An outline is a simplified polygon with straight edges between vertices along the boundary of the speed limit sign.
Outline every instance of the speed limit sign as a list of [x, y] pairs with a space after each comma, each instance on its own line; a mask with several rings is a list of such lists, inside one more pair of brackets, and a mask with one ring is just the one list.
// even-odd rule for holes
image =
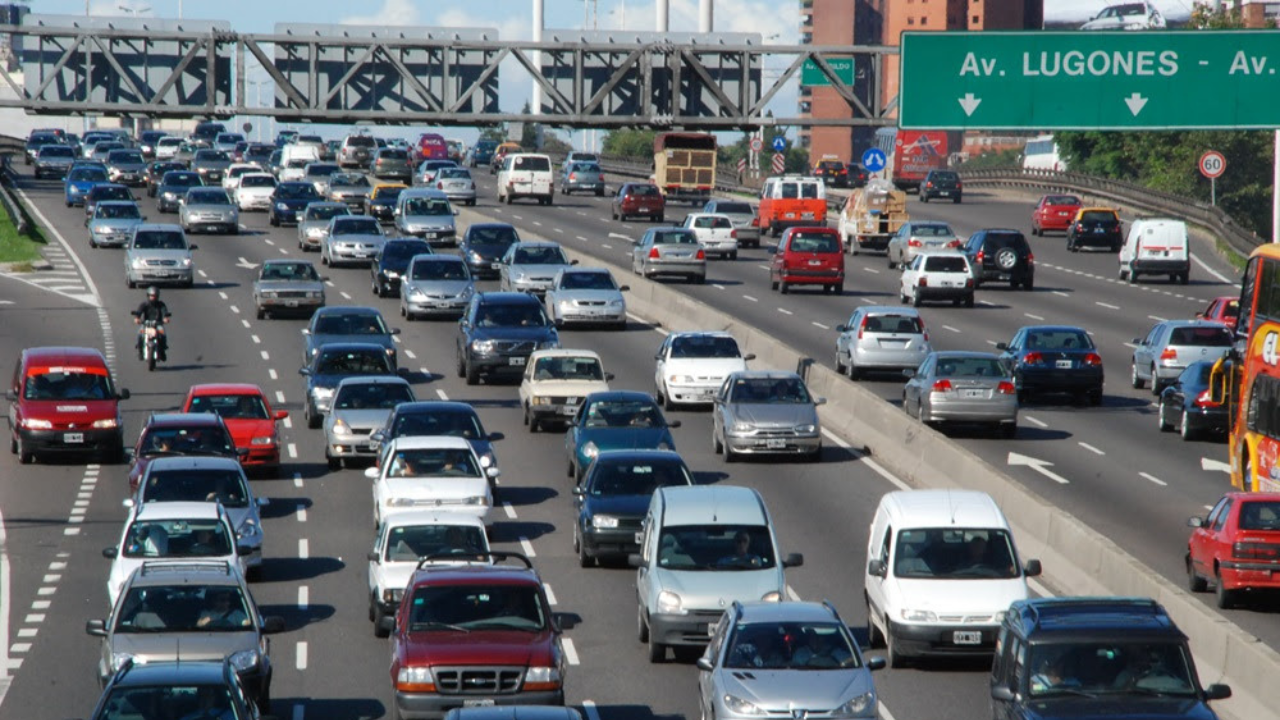
[[761, 152], [763, 145], [762, 140], [757, 137], [752, 137], [750, 145], [752, 151], [756, 153]]
[[1226, 165], [1225, 157], [1221, 153], [1217, 151], [1210, 150], [1205, 152], [1199, 160], [1199, 169], [1203, 176], [1209, 179], [1215, 179], [1223, 175]]

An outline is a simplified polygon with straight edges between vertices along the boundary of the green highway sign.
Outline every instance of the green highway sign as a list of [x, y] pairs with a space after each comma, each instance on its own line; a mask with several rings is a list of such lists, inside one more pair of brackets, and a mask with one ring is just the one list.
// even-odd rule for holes
[[[821, 70], [813, 59], [809, 58], [804, 61], [801, 70], [801, 86], [831, 86], [830, 80]], [[824, 58], [839, 79], [844, 83], [851, 86], [854, 82], [854, 58]]]
[[900, 52], [899, 125], [905, 129], [1131, 130], [1280, 128], [1280, 44], [1275, 30], [1239, 31], [995, 32], [909, 32], [902, 35]]

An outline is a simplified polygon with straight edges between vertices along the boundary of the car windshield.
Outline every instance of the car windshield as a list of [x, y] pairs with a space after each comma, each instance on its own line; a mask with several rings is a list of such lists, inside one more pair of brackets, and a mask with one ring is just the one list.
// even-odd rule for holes
[[355, 174], [342, 174], [340, 175], [334, 175], [331, 179], [331, 186], [355, 187], [366, 188], [372, 187], [366, 176]]
[[428, 525], [408, 525], [392, 527], [387, 534], [384, 560], [392, 562], [415, 562], [430, 555], [447, 554], [466, 555], [484, 551], [488, 548], [483, 528], [467, 525], [432, 524]]
[[[349, 215], [351, 211], [344, 205], [328, 205], [317, 207], [309, 207], [306, 211], [307, 221], [327, 221], [336, 216], [343, 215]], [[311, 191], [314, 192], [314, 187]]]
[[384, 186], [374, 189], [373, 196], [377, 201], [390, 204], [395, 202], [406, 187], [398, 187]]
[[1168, 345], [1185, 346], [1227, 347], [1232, 345], [1234, 340], [1233, 334], [1224, 326], [1213, 326], [1181, 327], [1173, 329]]
[[339, 170], [338, 165], [324, 165], [308, 164], [306, 167], [306, 175], [309, 177], [330, 177], [335, 175]]
[[185, 187], [203, 185], [202, 181], [198, 174], [187, 172], [166, 173], [162, 180], [162, 184], [166, 186], [175, 187]]
[[240, 183], [240, 187], [245, 188], [267, 188], [276, 186], [275, 180], [272, 176], [263, 174], [244, 175]]
[[129, 150], [113, 151], [108, 155], [108, 162], [112, 164], [144, 164], [145, 160], [140, 152]]
[[342, 217], [333, 223], [331, 232], [333, 236], [352, 235], [381, 235], [381, 229], [377, 219], [369, 217]]
[[188, 205], [230, 205], [231, 203], [229, 196], [225, 191], [218, 189], [213, 189], [205, 190], [192, 190], [187, 192], [187, 201]]
[[728, 336], [704, 335], [685, 335], [672, 339], [670, 357], [679, 359], [694, 358], [740, 358], [741, 354], [735, 340]]
[[402, 414], [394, 418], [390, 437], [444, 436], [459, 437], [470, 440], [484, 438], [485, 434], [477, 416], [472, 412], [425, 411]]
[[1005, 579], [1018, 577], [1019, 573], [1010, 538], [1003, 529], [971, 529], [948, 527], [909, 529], [901, 530], [898, 534], [894, 553], [894, 576], [901, 578], [934, 579]]
[[387, 476], [408, 478], [417, 477], [480, 477], [481, 473], [471, 449], [453, 448], [420, 448], [418, 449], [398, 449], [387, 461]]
[[71, 171], [68, 176], [68, 182], [103, 182], [107, 181], [107, 175], [105, 170], [100, 168], [78, 168]]
[[789, 249], [794, 252], [835, 253], [840, 253], [842, 249], [838, 235], [830, 233], [819, 233], [797, 232], [792, 234]]
[[194, 520], [169, 519], [149, 521], [142, 520], [133, 522], [126, 533], [122, 554], [130, 558], [171, 558], [227, 556], [233, 553], [232, 541], [223, 522], [216, 519], [198, 519]]
[[381, 252], [382, 260], [406, 265], [417, 255], [433, 255], [433, 251], [429, 244], [423, 241], [410, 240], [408, 241], [394, 241], [386, 243]]
[[333, 313], [324, 315], [317, 318], [313, 333], [320, 334], [382, 335], [389, 334], [381, 314], [363, 313], [339, 314]]
[[671, 460], [652, 461], [599, 459], [594, 465], [588, 480], [587, 494], [594, 497], [639, 496], [651, 496], [657, 488], [664, 487], [694, 485], [693, 480], [689, 472], [682, 462]]
[[117, 186], [100, 185], [94, 187], [91, 193], [92, 199], [99, 202], [105, 200], [133, 200], [131, 192], [127, 187]]
[[412, 392], [408, 385], [397, 383], [372, 383], [362, 382], [343, 386], [338, 389], [333, 401], [333, 408], [337, 410], [360, 410], [391, 409], [401, 402], [410, 402], [414, 400]]
[[74, 152], [72, 148], [61, 145], [48, 145], [41, 148], [38, 156], [43, 159], [57, 157], [74, 157]]
[[656, 405], [651, 402], [624, 400], [599, 400], [591, 403], [585, 412], [585, 426], [589, 428], [665, 428], [666, 424]]
[[999, 361], [993, 357], [969, 357], [941, 356], [937, 360], [935, 375], [939, 377], [979, 377], [1002, 378], [1008, 376]]
[[923, 270], [927, 272], [950, 273], [969, 273], [969, 267], [965, 257], [959, 254], [952, 255], [938, 255], [924, 256]]
[[317, 362], [316, 374], [325, 375], [352, 375], [381, 374], [391, 372], [383, 351], [370, 351], [333, 351], [321, 354]]
[[163, 455], [217, 455], [236, 456], [236, 449], [231, 438], [220, 426], [184, 428], [172, 427], [156, 427], [145, 430], [145, 439], [141, 442], [140, 455], [147, 457]]
[[725, 214], [737, 215], [742, 214], [755, 214], [752, 206], [747, 203], [735, 202], [718, 202], [715, 206], [715, 212]]
[[759, 404], [811, 404], [812, 400], [803, 382], [797, 377], [771, 378], [747, 378], [739, 377], [735, 378], [729, 391], [729, 402], [734, 403]]
[[559, 285], [560, 289], [575, 290], [579, 289], [588, 290], [615, 290], [616, 286], [610, 274], [605, 272], [574, 272], [563, 274]]
[[1069, 350], [1094, 349], [1093, 343], [1087, 333], [1082, 330], [1045, 330], [1028, 333], [1026, 340], [1026, 348], [1032, 350]]
[[781, 622], [739, 622], [732, 630], [724, 663], [726, 669], [775, 670], [834, 670], [860, 667], [859, 660], [847, 631], [841, 624], [829, 622], [815, 623]]
[[443, 168], [436, 176], [440, 179], [459, 179], [466, 180], [471, 178], [470, 174], [468, 170], [463, 168], [451, 168]]
[[698, 241], [696, 237], [692, 232], [686, 231], [655, 231], [652, 236], [654, 245], [697, 245]]
[[419, 261], [413, 264], [410, 275], [413, 280], [431, 280], [454, 281], [468, 279], [467, 271], [464, 263], [452, 258], [448, 259]]
[[127, 686], [114, 688], [104, 702], [102, 711], [97, 720], [137, 720], [141, 718], [216, 718], [222, 720], [238, 720], [239, 716], [235, 710], [227, 687], [222, 685], [191, 686], [167, 683], [153, 686]]
[[265, 403], [260, 395], [254, 394], [233, 394], [229, 395], [197, 395], [193, 397], [186, 412], [210, 412], [215, 413], [226, 419], [267, 419], [268, 415]]
[[319, 276], [312, 264], [303, 262], [272, 262], [264, 265], [260, 279], [265, 280], [300, 281], [319, 282]]
[[534, 381], [555, 380], [582, 381], [604, 381], [604, 376], [600, 361], [593, 357], [578, 356], [540, 357], [536, 362], [533, 374]]
[[229, 585], [205, 586], [197, 585], [133, 587], [120, 603], [115, 628], [116, 633], [233, 632], [251, 631], [254, 626], [244, 597], [238, 586]]
[[186, 250], [186, 245], [182, 232], [138, 232], [134, 234], [133, 248], [138, 249], [173, 250]]
[[410, 216], [445, 216], [453, 214], [448, 200], [432, 198], [409, 198], [405, 203], [403, 214]]
[[1034, 643], [1027, 648], [1027, 668], [1030, 673], [1029, 688], [1031, 697], [1044, 697], [1058, 695], [1169, 695], [1190, 698], [1197, 695], [1197, 684], [1193, 677], [1187, 650], [1183, 644], [1174, 642], [1072, 642], [1066, 643]]
[[480, 327], [542, 327], [548, 324], [542, 308], [540, 304], [520, 303], [502, 304], [493, 303], [483, 305], [478, 309], [476, 324]]
[[226, 508], [248, 508], [250, 495], [243, 472], [238, 468], [166, 468], [156, 469], [153, 464], [148, 470], [145, 482], [140, 491], [143, 502], [219, 502]]
[[717, 525], [669, 526], [663, 528], [658, 542], [657, 555], [658, 565], [667, 570], [719, 570], [723, 571], [754, 570], [774, 567], [776, 561], [768, 527], [755, 525]]
[[348, 136], [345, 142], [348, 147], [352, 147], [371, 148], [376, 146], [376, 142], [372, 136]]
[[475, 244], [497, 245], [506, 246], [519, 241], [518, 234], [514, 227], [507, 226], [489, 227], [480, 227], [472, 226], [467, 233], [468, 242]]
[[1081, 205], [1081, 201], [1077, 196], [1063, 195], [1051, 195], [1045, 197], [1044, 204], [1058, 206], [1077, 206]]
[[99, 371], [88, 368], [53, 367], [37, 371], [28, 375], [23, 391], [23, 398], [29, 400], [81, 400], [85, 401], [108, 400], [113, 397], [112, 386], [105, 370]]
[[194, 163], [214, 162], [230, 163], [230, 158], [225, 152], [217, 150], [198, 150], [194, 156]]
[[99, 204], [96, 209], [95, 214], [95, 218], [102, 219], [141, 219], [141, 214], [139, 209], [136, 205], [130, 204]]
[[549, 619], [537, 586], [508, 584], [494, 585], [465, 584], [428, 585], [415, 588], [409, 609], [409, 631], [449, 630], [453, 631], [502, 630], [542, 631], [546, 626]]
[[935, 224], [920, 224], [912, 225], [910, 235], [917, 237], [954, 237], [955, 233], [949, 225], [940, 223]]

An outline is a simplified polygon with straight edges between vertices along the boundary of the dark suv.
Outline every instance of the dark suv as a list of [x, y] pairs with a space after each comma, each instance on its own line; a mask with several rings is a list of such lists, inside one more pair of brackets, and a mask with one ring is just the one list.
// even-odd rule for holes
[[489, 292], [475, 294], [460, 323], [456, 351], [457, 375], [465, 378], [468, 385], [476, 385], [482, 376], [505, 376], [517, 379], [523, 376], [524, 368], [529, 356], [537, 349], [554, 349], [559, 347], [558, 333], [545, 314], [542, 304], [535, 296], [521, 292]]
[[964, 245], [964, 253], [969, 257], [975, 276], [975, 286], [987, 281], [1008, 281], [1011, 287], [1021, 287], [1030, 291], [1034, 285], [1035, 260], [1029, 244], [1022, 232], [1012, 229], [983, 229], [972, 234]]
[[149, 462], [156, 457], [183, 456], [220, 456], [238, 459], [248, 454], [247, 448], [242, 452], [237, 449], [232, 436], [221, 416], [214, 413], [153, 413], [148, 419], [130, 456], [129, 479], [131, 492], [136, 490]]
[[1114, 209], [1106, 208], [1086, 207], [1080, 209], [1067, 230], [1067, 249], [1071, 252], [1076, 252], [1082, 247], [1092, 247], [1101, 246], [1117, 253], [1124, 242], [1121, 220]]
[[962, 197], [962, 183], [957, 173], [949, 170], [931, 170], [927, 174], [920, 186], [919, 195], [921, 202], [927, 202], [931, 199], [939, 198], [946, 199], [951, 199], [953, 203], [960, 204]]
[[1187, 639], [1161, 605], [1148, 598], [1081, 597], [1073, 598], [1039, 598], [1013, 602], [998, 633], [990, 681], [993, 717], [1022, 719], [1122, 717], [1216, 719], [1206, 702], [1231, 697], [1229, 686], [1216, 684], [1201, 688]]
[[824, 159], [815, 164], [813, 172], [814, 176], [821, 178], [829, 187], [849, 187], [849, 177], [846, 164], [838, 160], [832, 159]]

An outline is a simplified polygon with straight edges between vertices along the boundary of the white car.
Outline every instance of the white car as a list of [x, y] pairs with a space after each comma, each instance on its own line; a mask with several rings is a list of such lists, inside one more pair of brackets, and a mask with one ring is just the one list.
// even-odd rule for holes
[[246, 173], [240, 177], [238, 185], [234, 191], [234, 195], [237, 205], [241, 211], [259, 210], [266, 211], [270, 209], [271, 201], [277, 183], [275, 177], [269, 173], [263, 172]]
[[668, 335], [656, 355], [655, 382], [658, 400], [669, 410], [680, 404], [711, 404], [726, 377], [731, 373], [747, 369], [746, 362], [755, 358], [754, 354], [742, 355], [736, 340], [727, 332], [681, 332]]
[[432, 561], [432, 565], [487, 564], [489, 560], [484, 554], [490, 551], [484, 523], [478, 518], [458, 513], [424, 510], [398, 513], [389, 516], [377, 531], [373, 548], [368, 554], [369, 617], [373, 624], [375, 637], [388, 637], [393, 618], [409, 580], [424, 558], [440, 554], [457, 555], [457, 559], [447, 558]]
[[1106, 30], [1131, 30], [1162, 29], [1166, 27], [1166, 20], [1150, 2], [1134, 2], [1108, 6], [1080, 27], [1081, 30], [1091, 31]]
[[364, 472], [371, 481], [375, 522], [380, 526], [384, 519], [393, 513], [417, 509], [431, 508], [446, 512], [455, 512], [485, 519], [493, 506], [490, 479], [499, 475], [497, 467], [483, 465], [466, 438], [447, 436], [407, 436], [394, 439], [380, 448], [378, 463]]
[[736, 259], [738, 250], [737, 232], [732, 219], [725, 215], [709, 213], [693, 213], [686, 216], [683, 227], [692, 231], [704, 248], [707, 255], [715, 254], [723, 258]]
[[223, 176], [221, 183], [224, 189], [232, 192], [239, 186], [241, 177], [248, 173], [260, 173], [262, 169], [255, 164], [247, 163], [233, 163], [227, 169]]
[[159, 139], [156, 144], [155, 151], [155, 156], [156, 160], [172, 160], [177, 154], [179, 149], [184, 142], [184, 138], [172, 136], [167, 136]]
[[916, 307], [925, 301], [950, 301], [955, 305], [974, 306], [974, 280], [972, 268], [966, 255], [957, 251], [918, 252], [912, 262], [902, 270], [900, 282], [900, 299], [904, 304], [909, 303]]
[[237, 544], [237, 537], [226, 511], [219, 503], [201, 502], [148, 502], [134, 508], [125, 523], [118, 546], [103, 549], [103, 556], [113, 560], [107, 584], [110, 606], [114, 607], [119, 593], [132, 573], [146, 562], [158, 560], [195, 560], [223, 561], [237, 566], [243, 574], [246, 569]]
[[599, 354], [588, 350], [556, 349], [535, 351], [528, 359], [519, 391], [519, 396], [525, 422], [531, 432], [537, 432], [546, 423], [565, 423], [571, 421], [583, 399], [591, 393], [608, 391], [613, 374], [604, 372]]
[[630, 290], [629, 285], [618, 286], [607, 268], [571, 267], [559, 271], [545, 294], [545, 303], [548, 316], [558, 328], [569, 324], [592, 325], [603, 324], [618, 330], [625, 329], [627, 321], [626, 303], [623, 293]]

